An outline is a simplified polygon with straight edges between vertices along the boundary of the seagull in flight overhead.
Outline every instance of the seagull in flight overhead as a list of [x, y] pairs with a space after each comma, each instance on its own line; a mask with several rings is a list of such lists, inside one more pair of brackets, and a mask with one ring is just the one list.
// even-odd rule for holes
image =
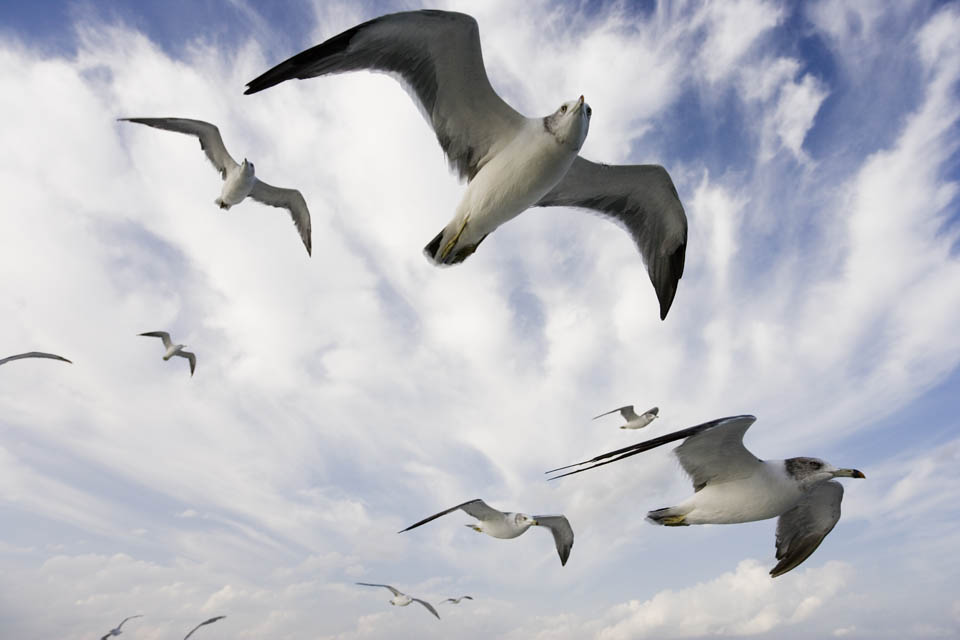
[[436, 10], [422, 10], [385, 15], [356, 26], [290, 58], [249, 82], [245, 94], [253, 94], [293, 78], [303, 79], [363, 69], [391, 73], [407, 87], [431, 126], [451, 166], [468, 185], [451, 221], [424, 247], [425, 256], [436, 265], [458, 264], [471, 255], [490, 232], [532, 206], [570, 206], [594, 210], [619, 222], [630, 234], [641, 253], [659, 301], [661, 320], [667, 315], [683, 272], [688, 224], [679, 196], [666, 170], [658, 165], [608, 165], [594, 163], [578, 155], [588, 131], [592, 110], [583, 97], [561, 104], [555, 112], [544, 117], [526, 118], [506, 103], [491, 87], [483, 63], [477, 22], [470, 15]]
[[507, 539], [515, 538], [523, 534], [532, 526], [543, 526], [551, 530], [562, 566], [566, 564], [574, 541], [574, 533], [566, 517], [562, 515], [546, 515], [530, 516], [522, 513], [502, 512], [492, 508], [480, 499], [475, 499], [450, 508], [426, 518], [400, 531], [402, 533], [418, 527], [435, 519], [459, 509], [479, 520], [480, 524], [470, 524], [466, 525], [474, 530], [496, 538]]
[[214, 623], [225, 618], [225, 615], [221, 615], [209, 619], [199, 624], [190, 631], [184, 638], [184, 640], [188, 640], [193, 633], [197, 631], [200, 627]]
[[464, 599], [473, 600], [472, 596], [466, 595], [456, 598], [449, 598], [443, 601], [439, 604], [443, 604], [449, 602], [454, 604], [458, 604]]
[[249, 197], [266, 205], [287, 209], [290, 214], [307, 252], [311, 255], [311, 225], [310, 214], [303, 196], [298, 190], [275, 187], [256, 178], [254, 164], [245, 158], [241, 164], [237, 163], [226, 149], [218, 128], [213, 124], [199, 120], [180, 118], [122, 118], [118, 120], [143, 124], [152, 127], [196, 136], [208, 159], [218, 170], [224, 182], [220, 197], [214, 201], [221, 209], [227, 210]]
[[635, 413], [633, 405], [628, 405], [599, 415], [592, 418], [595, 420], [599, 418], [619, 411], [621, 415], [628, 422], [620, 427], [622, 429], [639, 429], [649, 425], [652, 421], [658, 417], [659, 407], [652, 407], [640, 416]]
[[172, 344], [169, 333], [162, 331], [155, 331], [138, 334], [141, 336], [161, 338], [166, 351], [163, 357], [163, 361], [167, 361], [175, 355], [189, 359], [191, 376], [193, 376], [196, 365], [196, 357], [194, 353], [182, 350], [187, 345], [181, 344]]
[[392, 586], [384, 584], [366, 583], [358, 582], [357, 585], [368, 586], [383, 587], [388, 589], [393, 593], [394, 597], [389, 601], [392, 605], [404, 607], [408, 605], [412, 602], [418, 602], [440, 620], [440, 616], [432, 604], [417, 598], [413, 598], [401, 592]]
[[142, 613], [137, 615], [131, 616], [124, 619], [113, 629], [112, 629], [105, 635], [100, 640], [106, 640], [113, 636], [117, 636], [121, 635], [122, 631], [121, 630], [123, 626], [128, 620], [140, 617], [143, 617]]
[[695, 494], [678, 505], [649, 511], [646, 518], [653, 523], [668, 526], [682, 526], [698, 524], [729, 524], [755, 521], [778, 517], [776, 536], [776, 558], [779, 562], [769, 573], [774, 578], [793, 569], [809, 557], [839, 521], [843, 486], [833, 478], [865, 478], [864, 474], [857, 469], [839, 469], [818, 458], [799, 457], [782, 460], [760, 460], [743, 446], [743, 436], [756, 419], [753, 415], [741, 415], [712, 421], [597, 456], [589, 460], [552, 470], [548, 473], [583, 465], [591, 465], [555, 477], [550, 480], [609, 464], [677, 440], [685, 440], [674, 451], [684, 470], [691, 478]]
[[63, 357], [53, 354], [41, 352], [29, 352], [10, 356], [0, 359], [0, 365], [6, 364], [8, 362], [28, 358], [35, 358], [54, 359], [69, 363], [73, 363], [71, 361]]

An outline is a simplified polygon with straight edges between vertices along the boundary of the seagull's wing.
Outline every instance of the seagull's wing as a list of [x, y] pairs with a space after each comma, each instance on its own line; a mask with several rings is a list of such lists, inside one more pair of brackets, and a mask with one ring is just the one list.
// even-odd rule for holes
[[629, 420], [628, 413], [636, 418], [636, 415], [633, 411], [633, 405], [628, 405], [601, 414], [593, 418], [594, 420], [604, 416], [619, 412], [625, 418]]
[[253, 199], [270, 206], [284, 208], [288, 210], [290, 214], [309, 255], [311, 255], [311, 223], [310, 214], [303, 196], [298, 190], [275, 187], [255, 178], [254, 185], [249, 195]]
[[743, 444], [743, 436], [756, 419], [752, 416], [742, 416], [724, 420], [713, 426], [689, 437], [680, 445], [674, 451], [682, 466], [690, 477], [696, 492], [710, 482], [721, 482], [750, 476], [757, 465], [762, 464], [760, 460], [746, 449]]
[[198, 629], [203, 626], [211, 624], [225, 618], [225, 615], [215, 617], [211, 618], [199, 624], [188, 633], [183, 639], [186, 640]]
[[29, 352], [15, 355], [0, 359], [0, 366], [8, 362], [20, 359], [29, 358], [41, 358], [58, 360], [69, 363], [73, 363], [71, 361], [58, 355], [42, 352]]
[[643, 258], [660, 304], [660, 318], [664, 319], [672, 304], [679, 280], [683, 274], [687, 236], [687, 222], [684, 210], [672, 181], [664, 168], [658, 165], [608, 165], [595, 163], [578, 156], [569, 170], [556, 186], [538, 202], [536, 206], [566, 206], [587, 208], [613, 218], [624, 226], [633, 239]]
[[252, 94], [293, 78], [303, 79], [363, 69], [397, 74], [410, 92], [429, 121], [451, 165], [462, 178], [472, 179], [484, 164], [504, 146], [524, 124], [526, 119], [503, 101], [491, 87], [484, 67], [477, 23], [471, 16], [438, 10], [424, 10], [385, 15], [356, 26], [282, 62], [248, 83], [245, 93]]
[[622, 408], [620, 411], [622, 417], [629, 422], [641, 418], [634, 411], [633, 405]]
[[358, 582], [354, 584], [365, 586], [383, 587], [388, 589], [392, 592], [394, 596], [402, 595], [402, 592], [389, 585], [384, 584], [370, 583], [366, 583]]
[[645, 412], [645, 414], [649, 414], [651, 415], [658, 416], [659, 410], [659, 408], [655, 406]]
[[480, 520], [489, 520], [504, 516], [503, 513], [490, 507], [480, 499], [475, 499], [450, 508], [426, 518], [397, 533], [402, 533], [418, 527], [444, 515], [448, 514], [459, 509]]
[[771, 577], [777, 577], [795, 568], [803, 562], [814, 552], [840, 519], [843, 487], [838, 481], [828, 481], [817, 484], [796, 506], [779, 516], [776, 534], [776, 557], [779, 562], [770, 572]]
[[153, 331], [139, 334], [140, 336], [151, 337], [157, 337], [162, 339], [163, 344], [165, 348], [169, 348], [172, 344], [171, 339], [169, 333], [162, 331]]
[[189, 360], [190, 366], [191, 376], [193, 376], [195, 370], [196, 364], [196, 357], [194, 353], [184, 351], [180, 351], [174, 355], [186, 358]]
[[562, 515], [544, 515], [540, 516], [532, 516], [539, 526], [544, 526], [551, 530], [560, 559], [562, 566], [565, 566], [574, 542], [574, 533], [566, 517]]
[[450, 598], [447, 599], [442, 601], [441, 600], [440, 604], [445, 604], [443, 603], [449, 602], [458, 603], [459, 601], [458, 599]]
[[463, 596], [462, 595], [461, 599], [466, 599], [473, 600], [473, 598], [471, 596], [467, 595]]
[[590, 466], [549, 478], [551, 480], [585, 471], [621, 460], [669, 443], [688, 438], [731, 423], [743, 425], [743, 431], [757, 419], [751, 415], [743, 415], [715, 420], [681, 430], [626, 447], [599, 455], [591, 459], [554, 469], [546, 472], [550, 473], [582, 465], [590, 465]]
[[143, 617], [143, 614], [140, 614], [128, 617], [121, 621], [121, 623], [115, 628], [119, 631], [122, 627], [128, 620], [136, 618]]
[[222, 179], [226, 177], [227, 170], [235, 168], [239, 165], [230, 155], [226, 149], [218, 128], [213, 124], [199, 120], [180, 118], [120, 118], [119, 120], [143, 124], [152, 127], [196, 136], [199, 140], [201, 147], [210, 161], [219, 171]]
[[422, 605], [429, 611], [439, 619], [441, 618], [438, 613], [434, 607], [429, 603], [423, 600], [416, 598], [411, 598], [412, 601], [420, 603]]

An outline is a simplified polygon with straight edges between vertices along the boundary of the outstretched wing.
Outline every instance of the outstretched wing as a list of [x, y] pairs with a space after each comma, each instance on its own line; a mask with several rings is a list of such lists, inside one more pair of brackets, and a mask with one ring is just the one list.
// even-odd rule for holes
[[532, 516], [538, 525], [549, 528], [553, 536], [558, 554], [560, 558], [562, 566], [565, 566], [574, 542], [574, 533], [566, 517], [562, 515], [543, 515], [541, 516]]
[[803, 562], [814, 552], [840, 519], [843, 487], [838, 481], [828, 481], [817, 484], [796, 506], [779, 516], [776, 534], [776, 557], [779, 562], [770, 572], [771, 577], [777, 577], [795, 568]]
[[396, 596], [403, 595], [400, 591], [389, 585], [384, 584], [372, 583], [367, 583], [357, 582], [356, 585], [368, 586], [383, 587], [388, 589]]
[[211, 624], [225, 618], [225, 615], [215, 617], [211, 618], [199, 624], [188, 633], [183, 639], [186, 640], [198, 629], [203, 626]]
[[683, 274], [687, 236], [687, 222], [684, 210], [670, 176], [664, 168], [658, 165], [610, 165], [594, 163], [578, 156], [569, 170], [556, 186], [538, 202], [536, 206], [566, 206], [592, 209], [621, 223], [630, 234], [642, 256], [659, 301], [661, 320], [666, 317], [675, 296], [678, 283]]
[[416, 99], [432, 127], [451, 166], [463, 179], [472, 179], [484, 164], [506, 144], [524, 124], [525, 118], [504, 102], [491, 87], [484, 67], [477, 22], [469, 15], [435, 10], [424, 10], [385, 15], [356, 26], [282, 62], [247, 84], [246, 94], [255, 93], [292, 78], [304, 79], [325, 75], [366, 69], [397, 74]]
[[[731, 423], [744, 424], [743, 431], [757, 419], [752, 415], [742, 415], [715, 420], [681, 430], [596, 456], [591, 459], [554, 469], [546, 472], [548, 474], [558, 471], [582, 465], [591, 465], [580, 469], [549, 478], [551, 480], [585, 471], [630, 457], [675, 441], [685, 439]], [[680, 447], [677, 447], [678, 457]], [[686, 466], [687, 472], [692, 474]]]
[[185, 351], [181, 351], [174, 355], [189, 359], [191, 376], [193, 376], [195, 370], [196, 364], [196, 357], [194, 353]]
[[15, 355], [0, 359], [0, 366], [11, 361], [27, 358], [41, 358], [58, 360], [69, 363], [73, 363], [70, 360], [54, 354], [39, 352], [29, 352]]
[[172, 344], [171, 339], [169, 333], [162, 331], [153, 331], [139, 334], [140, 336], [149, 337], [157, 337], [161, 339], [165, 348], [169, 348]]
[[258, 201], [270, 206], [284, 208], [288, 210], [309, 255], [312, 255], [311, 238], [311, 223], [310, 214], [303, 196], [298, 190], [275, 187], [260, 180], [256, 179], [249, 196]]
[[743, 438], [746, 431], [757, 419], [752, 416], [739, 416], [718, 421], [713, 425], [689, 437], [674, 451], [681, 465], [690, 477], [695, 491], [699, 491], [709, 482], [722, 482], [750, 476], [761, 461], [744, 447]]
[[238, 163], [232, 158], [226, 149], [218, 128], [212, 124], [198, 119], [169, 118], [122, 118], [118, 120], [143, 124], [152, 127], [196, 136], [199, 140], [201, 147], [212, 164], [219, 170], [222, 179], [225, 178], [227, 170], [237, 167]]
[[418, 527], [444, 515], [448, 514], [456, 510], [461, 509], [470, 515], [480, 520], [488, 520], [503, 516], [504, 513], [490, 507], [480, 499], [475, 499], [450, 508], [426, 518], [402, 530], [397, 533], [402, 533]]
[[116, 627], [118, 631], [119, 631], [128, 620], [136, 618], [143, 617], [143, 614], [137, 614], [139, 615], [130, 616], [122, 620], [120, 624]]
[[416, 598], [411, 598], [412, 601], [420, 603], [422, 605], [435, 616], [439, 619], [441, 618], [435, 608], [429, 603], [423, 600]]
[[635, 413], [632, 405], [628, 405], [601, 414], [593, 418], [594, 420], [604, 416], [619, 412], [624, 419], [630, 420], [638, 417]]

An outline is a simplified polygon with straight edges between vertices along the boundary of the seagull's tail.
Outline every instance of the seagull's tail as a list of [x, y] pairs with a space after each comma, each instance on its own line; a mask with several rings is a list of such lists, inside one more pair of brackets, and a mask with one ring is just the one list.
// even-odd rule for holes
[[685, 513], [674, 507], [668, 507], [655, 510], [648, 512], [646, 519], [652, 523], [667, 526], [689, 526], [685, 519]]
[[476, 251], [481, 242], [485, 239], [486, 235], [474, 244], [466, 245], [457, 242], [459, 235], [452, 223], [443, 229], [424, 247], [423, 252], [429, 261], [437, 266], [447, 266], [461, 263]]
[[220, 198], [219, 197], [215, 200], [215, 204], [221, 209], [225, 210], [229, 209], [231, 205], [225, 202]]

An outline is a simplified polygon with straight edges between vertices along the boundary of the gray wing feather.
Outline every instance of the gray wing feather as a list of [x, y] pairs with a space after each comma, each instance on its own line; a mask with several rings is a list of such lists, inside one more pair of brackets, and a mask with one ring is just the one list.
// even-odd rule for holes
[[191, 376], [193, 376], [195, 370], [196, 364], [196, 357], [194, 353], [185, 351], [181, 351], [174, 355], [189, 359]]
[[573, 545], [574, 539], [574, 533], [566, 517], [561, 515], [545, 515], [543, 516], [533, 516], [539, 526], [543, 526], [549, 528], [553, 536], [558, 554], [560, 558], [562, 566], [565, 566]]
[[275, 207], [286, 208], [289, 212], [305, 247], [309, 255], [312, 255], [311, 234], [311, 223], [310, 214], [303, 196], [298, 190], [275, 187], [257, 179], [256, 180], [249, 196], [262, 203]]
[[191, 630], [184, 638], [184, 640], [188, 640], [191, 635], [201, 627], [207, 625], [211, 624], [225, 618], [227, 616], [216, 616], [218, 617], [211, 618], [201, 623]]
[[372, 583], [367, 583], [357, 582], [356, 584], [364, 586], [368, 586], [383, 587], [388, 589], [396, 596], [403, 595], [400, 591], [389, 585], [384, 584]]
[[11, 361], [27, 358], [41, 358], [58, 360], [69, 363], [73, 363], [71, 361], [58, 355], [42, 352], [29, 352], [15, 355], [0, 359], [0, 366]]
[[633, 405], [629, 405], [622, 407], [606, 412], [594, 417], [594, 420], [604, 416], [612, 414], [618, 412], [620, 412], [623, 417], [626, 417], [625, 411], [633, 412]]
[[248, 83], [246, 94], [255, 93], [292, 78], [301, 79], [365, 69], [398, 74], [416, 98], [422, 111], [428, 119], [451, 166], [463, 178], [472, 179], [484, 164], [503, 147], [524, 124], [525, 118], [501, 99], [491, 87], [484, 67], [477, 22], [471, 17], [463, 14], [436, 10], [425, 10], [385, 15], [356, 26], [284, 61]]
[[226, 149], [218, 128], [213, 124], [199, 120], [180, 118], [120, 118], [119, 120], [143, 124], [152, 127], [196, 136], [199, 140], [201, 147], [210, 161], [220, 172], [221, 178], [225, 178], [227, 170], [237, 167], [238, 163], [232, 158]]
[[578, 156], [568, 172], [552, 190], [538, 202], [536, 206], [567, 206], [588, 208], [613, 218], [626, 227], [642, 256], [659, 301], [661, 319], [665, 318], [675, 296], [678, 283], [683, 274], [687, 236], [687, 222], [684, 210], [670, 176], [664, 168], [658, 165], [609, 165], [594, 163]]
[[757, 420], [752, 416], [740, 416], [720, 421], [711, 428], [689, 437], [679, 446], [674, 451], [682, 466], [690, 477], [695, 490], [699, 492], [709, 481], [720, 482], [750, 476], [760, 461], [744, 447], [742, 440], [746, 431]]
[[172, 344], [171, 339], [169, 333], [162, 331], [153, 331], [139, 334], [140, 336], [149, 337], [157, 337], [161, 339], [165, 348], [169, 348]]
[[475, 499], [447, 509], [424, 519], [402, 530], [397, 533], [402, 533], [418, 527], [444, 515], [448, 514], [459, 509], [480, 520], [488, 520], [503, 516], [503, 513], [490, 507], [480, 499]]
[[795, 568], [803, 562], [814, 552], [840, 519], [843, 487], [838, 481], [827, 481], [817, 485], [794, 507], [779, 517], [776, 534], [776, 557], [779, 562], [770, 572], [771, 577], [777, 577]]
[[421, 604], [429, 611], [439, 619], [441, 619], [436, 609], [429, 603], [423, 600], [416, 598], [411, 598], [412, 601], [417, 602]]

